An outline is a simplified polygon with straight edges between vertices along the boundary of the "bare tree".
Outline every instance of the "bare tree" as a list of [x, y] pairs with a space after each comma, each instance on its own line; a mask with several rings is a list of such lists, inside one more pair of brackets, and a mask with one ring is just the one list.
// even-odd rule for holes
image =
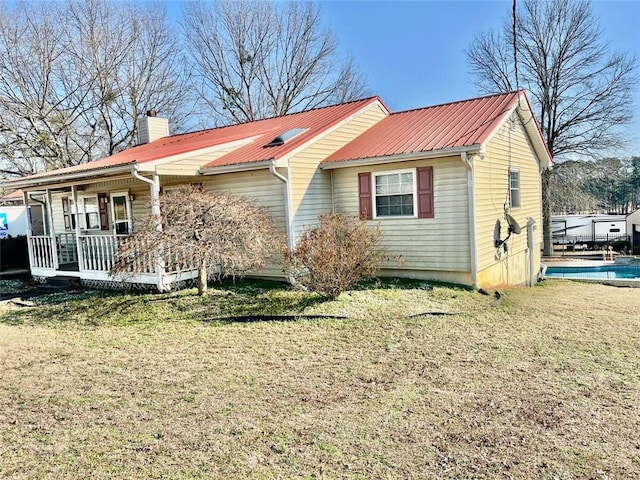
[[241, 277], [250, 271], [256, 271], [264, 267], [268, 259], [276, 252], [282, 251], [283, 243], [273, 225], [266, 209], [258, 206], [247, 199], [224, 192], [207, 192], [197, 188], [187, 187], [167, 192], [161, 196], [159, 202], [159, 215], [152, 214], [136, 222], [135, 231], [119, 248], [112, 275], [123, 276], [146, 272], [147, 262], [141, 262], [140, 258], [151, 259], [161, 257], [168, 271], [180, 272], [198, 270], [198, 293], [203, 296], [207, 291], [207, 280], [229, 277]]
[[552, 212], [558, 214], [583, 213], [591, 212], [597, 209], [599, 205], [599, 198], [587, 189], [592, 177], [592, 172], [587, 163], [579, 161], [568, 160], [557, 165], [554, 174], [550, 179], [550, 187], [549, 189], [551, 198]]
[[[517, 12], [515, 26], [510, 19], [506, 22], [502, 33], [491, 32], [478, 36], [467, 51], [468, 62], [480, 89], [485, 92], [511, 91], [523, 86], [530, 92], [547, 146], [554, 157], [561, 160], [572, 155], [594, 155], [622, 146], [622, 129], [632, 118], [632, 92], [637, 83], [636, 60], [622, 53], [610, 53], [600, 28], [587, 0], [559, 0], [551, 2], [524, 0]], [[552, 171], [545, 171], [542, 176], [543, 194], [544, 254], [552, 254], [550, 183]]]
[[138, 116], [147, 109], [155, 109], [172, 118], [175, 124], [181, 122], [190, 105], [178, 40], [171, 35], [167, 16], [161, 4], [154, 3], [139, 7], [133, 2], [116, 4], [99, 0], [70, 0], [65, 2], [0, 3], [0, 139], [0, 160], [5, 174], [20, 175], [82, 163], [112, 154], [136, 143]]
[[201, 1], [186, 4], [183, 17], [183, 30], [191, 55], [193, 78], [202, 102], [218, 116], [220, 121], [236, 123], [285, 114], [363, 97], [365, 90], [363, 78], [351, 58], [341, 60], [338, 54], [337, 42], [331, 30], [321, 27], [320, 10], [310, 2], [278, 3], [266, 0], [221, 0], [213, 4]]

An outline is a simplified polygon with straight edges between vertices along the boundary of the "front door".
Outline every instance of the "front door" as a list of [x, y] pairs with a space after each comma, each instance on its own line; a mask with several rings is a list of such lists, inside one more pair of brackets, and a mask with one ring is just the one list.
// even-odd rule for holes
[[112, 218], [113, 228], [116, 235], [129, 235], [131, 232], [131, 209], [128, 192], [124, 192], [120, 193], [115, 193], [111, 194]]
[[31, 225], [31, 231], [33, 236], [41, 236], [48, 235], [48, 230], [46, 227], [46, 219], [45, 210], [43, 205], [30, 205], [29, 208], [29, 213]]

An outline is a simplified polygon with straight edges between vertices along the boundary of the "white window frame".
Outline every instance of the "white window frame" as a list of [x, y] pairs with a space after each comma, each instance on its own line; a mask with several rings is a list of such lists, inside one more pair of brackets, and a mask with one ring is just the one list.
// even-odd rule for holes
[[[371, 179], [372, 184], [371, 188], [372, 196], [372, 217], [375, 219], [393, 219], [400, 218], [404, 219], [409, 218], [418, 218], [417, 185], [417, 172], [416, 168], [412, 168], [408, 169], [395, 170], [372, 172]], [[413, 205], [413, 215], [383, 215], [379, 216], [377, 213], [377, 202], [378, 196], [376, 192], [376, 177], [398, 174], [402, 174], [405, 173], [412, 173], [412, 187]], [[389, 195], [381, 195], [385, 197]]]
[[[127, 190], [122, 192], [112, 192], [110, 195], [111, 212], [112, 228], [114, 235], [127, 236], [132, 234], [132, 214], [130, 194]], [[116, 197], [124, 197], [125, 201], [127, 216], [127, 226], [128, 234], [117, 234], [117, 223], [123, 223], [123, 221], [116, 221], [115, 215], [116, 211], [114, 201]]]
[[[81, 216], [82, 220], [80, 222], [80, 229], [88, 231], [101, 231], [100, 210], [99, 200], [97, 193], [92, 195], [84, 195], [78, 196], [78, 202], [80, 205], [76, 206], [76, 211], [74, 212], [76, 215], [76, 222]], [[96, 200], [97, 212], [98, 218], [97, 227], [93, 228], [89, 228], [87, 221], [87, 213], [85, 210], [85, 206], [84, 202], [86, 198], [91, 198]], [[79, 207], [83, 210], [80, 214]]]
[[[509, 205], [511, 209], [517, 209], [521, 208], [522, 201], [522, 197], [521, 195], [522, 191], [521, 184], [521, 177], [519, 169], [515, 168], [509, 168], [508, 173], [508, 178], [509, 200]], [[518, 183], [518, 187], [516, 189], [512, 188], [511, 181], [511, 177], [512, 173], [517, 174]], [[513, 190], [517, 190], [518, 193], [518, 204], [514, 206], [513, 197]]]

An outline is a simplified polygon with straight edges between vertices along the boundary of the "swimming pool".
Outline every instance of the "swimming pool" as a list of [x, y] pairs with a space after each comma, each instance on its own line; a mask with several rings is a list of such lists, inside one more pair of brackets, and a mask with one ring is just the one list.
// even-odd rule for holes
[[640, 280], [640, 265], [622, 265], [610, 264], [612, 265], [592, 266], [548, 266], [545, 276], [551, 278], [593, 279], [612, 279], [635, 280]]

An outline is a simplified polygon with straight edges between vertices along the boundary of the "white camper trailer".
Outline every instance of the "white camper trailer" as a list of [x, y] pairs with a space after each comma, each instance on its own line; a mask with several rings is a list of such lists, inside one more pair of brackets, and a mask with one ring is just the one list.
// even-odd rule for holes
[[616, 240], [627, 240], [625, 215], [557, 215], [552, 217], [552, 228], [553, 242], [556, 244], [569, 244], [585, 246], [590, 249], [599, 248]]

